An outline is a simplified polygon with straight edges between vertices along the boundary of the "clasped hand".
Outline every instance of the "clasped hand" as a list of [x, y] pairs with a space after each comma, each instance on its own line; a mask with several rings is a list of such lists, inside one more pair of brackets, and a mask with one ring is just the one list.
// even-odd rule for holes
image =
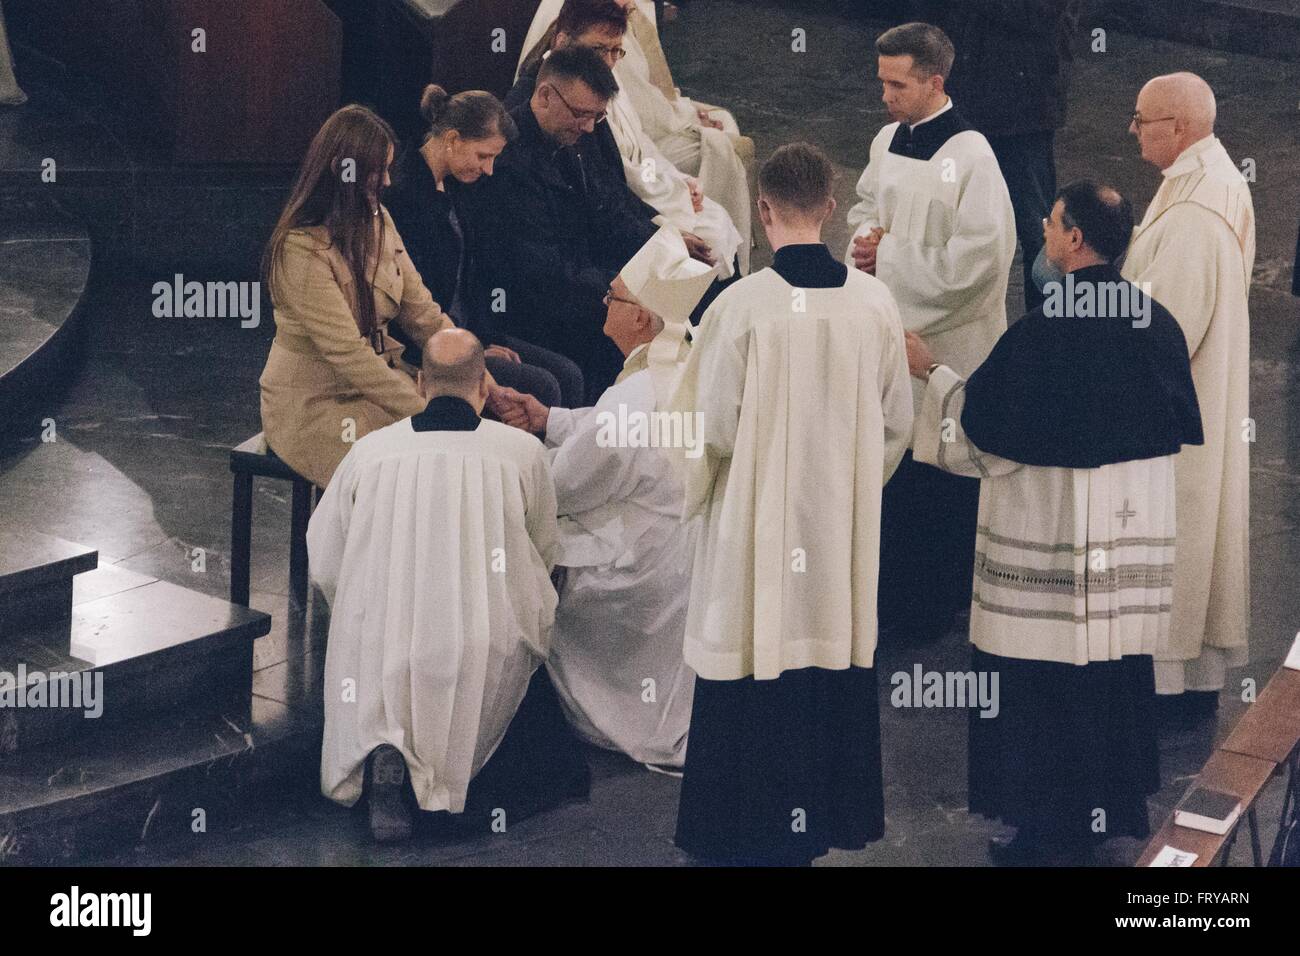
[[496, 386], [489, 395], [487, 406], [504, 424], [537, 434], [544, 433], [549, 415], [550, 409], [542, 404], [533, 396], [505, 386]]

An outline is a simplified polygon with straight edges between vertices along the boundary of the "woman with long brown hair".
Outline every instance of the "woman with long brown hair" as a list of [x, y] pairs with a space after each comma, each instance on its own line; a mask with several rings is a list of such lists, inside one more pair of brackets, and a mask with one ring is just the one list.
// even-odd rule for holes
[[276, 334], [261, 380], [261, 415], [268, 444], [290, 467], [319, 486], [325, 486], [352, 443], [369, 432], [422, 411], [426, 404], [416, 389], [412, 371], [400, 359], [403, 346], [387, 329], [392, 321], [419, 347], [436, 331], [452, 325], [421, 280], [386, 209], [379, 202], [380, 191], [388, 185], [396, 138], [386, 122], [365, 107], [350, 104], [330, 115], [310, 145], [295, 184], [266, 250], [262, 269], [274, 308]]

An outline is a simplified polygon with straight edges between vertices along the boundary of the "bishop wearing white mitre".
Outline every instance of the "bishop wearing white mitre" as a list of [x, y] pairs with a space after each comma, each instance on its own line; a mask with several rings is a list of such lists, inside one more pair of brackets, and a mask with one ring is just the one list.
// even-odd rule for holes
[[630, 260], [610, 286], [605, 332], [627, 357], [622, 374], [592, 408], [546, 408], [529, 396], [519, 395], [528, 411], [527, 428], [544, 432], [556, 482], [560, 535], [555, 562], [565, 570], [547, 668], [571, 726], [587, 741], [656, 767], [680, 767], [685, 757], [694, 675], [682, 659], [695, 524], [681, 521], [684, 488], [669, 454], [689, 454], [701, 441], [698, 423], [665, 410], [689, 348], [685, 340], [688, 318], [710, 284], [713, 270], [690, 257], [679, 233], [665, 226]]

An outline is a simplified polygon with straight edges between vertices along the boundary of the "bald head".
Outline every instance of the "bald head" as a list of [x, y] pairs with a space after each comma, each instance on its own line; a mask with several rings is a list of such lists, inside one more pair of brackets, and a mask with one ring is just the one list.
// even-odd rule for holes
[[429, 399], [440, 396], [452, 396], [462, 398], [480, 411], [487, 395], [486, 371], [483, 347], [475, 335], [465, 329], [453, 328], [441, 330], [429, 338], [424, 347], [420, 386], [422, 394]]
[[1145, 84], [1137, 98], [1136, 111], [1142, 122], [1130, 127], [1140, 141], [1144, 158], [1161, 168], [1167, 168], [1187, 147], [1213, 134], [1216, 117], [1216, 100], [1211, 88], [1201, 77], [1189, 72], [1178, 72], [1155, 77]]
[[1208, 83], [1195, 74], [1188, 72], [1178, 72], [1153, 78], [1144, 87], [1166, 111], [1186, 124], [1195, 141], [1213, 133], [1216, 116], [1216, 102], [1214, 94]]

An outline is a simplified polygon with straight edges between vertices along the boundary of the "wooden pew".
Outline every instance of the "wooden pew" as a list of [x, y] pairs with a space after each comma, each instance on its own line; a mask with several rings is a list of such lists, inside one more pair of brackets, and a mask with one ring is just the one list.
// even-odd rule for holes
[[1253, 804], [1276, 771], [1277, 764], [1271, 761], [1223, 750], [1216, 750], [1191, 786], [1200, 785], [1233, 794], [1239, 798], [1244, 807], [1241, 817], [1227, 834], [1219, 835], [1176, 825], [1171, 814], [1160, 829], [1153, 836], [1136, 865], [1140, 867], [1148, 866], [1161, 849], [1166, 845], [1197, 854], [1193, 867], [1209, 867], [1222, 854], [1225, 866], [1238, 830], [1244, 820], [1251, 828], [1252, 848], [1256, 865], [1261, 865], [1262, 857]]
[[1283, 667], [1276, 672], [1256, 701], [1248, 709], [1193, 783], [1237, 795], [1243, 804], [1242, 816], [1230, 832], [1221, 836], [1175, 825], [1172, 814], [1148, 844], [1137, 865], [1146, 867], [1165, 845], [1199, 854], [1194, 867], [1210, 866], [1218, 857], [1226, 866], [1242, 820], [1249, 825], [1254, 865], [1263, 865], [1254, 804], [1273, 776], [1286, 769], [1288, 793], [1295, 794], [1300, 766], [1300, 672]]

